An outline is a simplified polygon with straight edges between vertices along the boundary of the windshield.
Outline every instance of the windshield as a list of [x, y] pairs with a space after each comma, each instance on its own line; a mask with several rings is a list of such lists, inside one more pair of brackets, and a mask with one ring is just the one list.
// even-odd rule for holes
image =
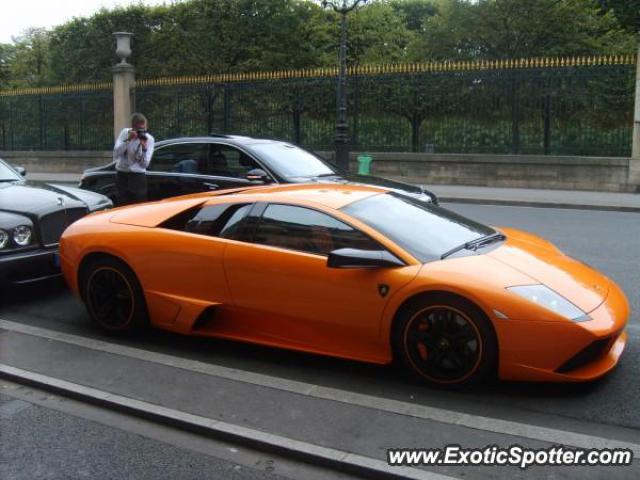
[[466, 242], [495, 233], [492, 228], [473, 221], [445, 209], [417, 199], [393, 192], [361, 199], [344, 207], [341, 210], [368, 225], [383, 234], [423, 263], [441, 258], [441, 255]]
[[15, 172], [14, 170], [7, 165], [0, 159], [0, 182], [15, 181], [22, 180], [22, 177]]
[[265, 162], [267, 166], [280, 176], [285, 178], [300, 177], [312, 177], [332, 175], [336, 173], [332, 168], [317, 157], [302, 149], [292, 145], [284, 143], [260, 143], [249, 146], [256, 153], [257, 158]]

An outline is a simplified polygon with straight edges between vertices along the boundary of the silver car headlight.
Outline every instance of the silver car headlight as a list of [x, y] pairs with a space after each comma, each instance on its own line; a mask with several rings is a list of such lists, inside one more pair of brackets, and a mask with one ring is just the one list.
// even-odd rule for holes
[[13, 231], [13, 239], [17, 245], [22, 246], [26, 246], [31, 243], [32, 235], [32, 231], [30, 227], [25, 225], [17, 226]]
[[10, 237], [8, 233], [4, 230], [0, 229], [0, 249], [3, 249], [7, 247], [9, 240]]
[[590, 320], [588, 315], [574, 304], [551, 289], [540, 283], [535, 285], [530, 285], [507, 287], [508, 290], [526, 299], [558, 314], [575, 322]]

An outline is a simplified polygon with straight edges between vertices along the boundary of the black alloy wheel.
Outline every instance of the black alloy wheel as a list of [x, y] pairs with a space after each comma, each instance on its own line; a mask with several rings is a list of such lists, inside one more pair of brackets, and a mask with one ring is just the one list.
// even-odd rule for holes
[[464, 385], [486, 379], [495, 369], [497, 362], [497, 344], [494, 333], [489, 321], [480, 309], [469, 301], [451, 294], [432, 294], [411, 302], [401, 310], [394, 328], [393, 337], [394, 351], [415, 374], [433, 384], [452, 386]]
[[142, 289], [135, 275], [127, 265], [120, 261], [110, 257], [105, 257], [91, 264], [84, 278], [84, 298], [90, 317], [101, 327], [112, 334], [127, 335], [138, 331], [148, 324], [148, 317]]

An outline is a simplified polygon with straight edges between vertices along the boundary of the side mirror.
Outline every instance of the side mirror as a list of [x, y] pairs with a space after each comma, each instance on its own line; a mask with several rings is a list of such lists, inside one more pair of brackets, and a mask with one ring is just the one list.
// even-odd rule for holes
[[254, 182], [267, 184], [272, 182], [269, 176], [264, 170], [260, 169], [253, 169], [246, 173], [245, 178], [250, 181]]
[[25, 176], [26, 176], [27, 173], [26, 168], [25, 168], [21, 166], [17, 166], [13, 165], [13, 167], [20, 175]]
[[428, 198], [430, 202], [434, 205], [439, 206], [439, 201], [437, 195], [431, 191], [430, 191], [423, 187], [421, 187], [422, 191], [422, 195]]
[[365, 250], [345, 248], [331, 251], [326, 262], [329, 268], [362, 269], [389, 268], [406, 266], [403, 262], [392, 254], [385, 250]]

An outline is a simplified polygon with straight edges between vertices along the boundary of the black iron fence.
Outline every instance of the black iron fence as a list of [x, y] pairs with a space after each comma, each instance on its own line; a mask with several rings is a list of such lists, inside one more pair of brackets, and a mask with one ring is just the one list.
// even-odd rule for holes
[[8, 91], [0, 92], [0, 150], [98, 150], [111, 149], [113, 145], [113, 103], [110, 83], [26, 89], [15, 92]]
[[[635, 78], [635, 56], [612, 57], [514, 60], [490, 62], [433, 63], [414, 65], [366, 66], [351, 70], [348, 83], [350, 132], [354, 149], [377, 151], [427, 151], [439, 153], [513, 153], [573, 155], [630, 156]], [[136, 108], [149, 116], [151, 130], [157, 139], [217, 132], [283, 139], [318, 150], [333, 149], [336, 102], [336, 69], [317, 69], [302, 71], [220, 75], [138, 81], [135, 95]], [[0, 150], [39, 149], [110, 149], [113, 136], [111, 94], [105, 83], [101, 88], [49, 93], [39, 91], [17, 95], [4, 91], [0, 97]]]

